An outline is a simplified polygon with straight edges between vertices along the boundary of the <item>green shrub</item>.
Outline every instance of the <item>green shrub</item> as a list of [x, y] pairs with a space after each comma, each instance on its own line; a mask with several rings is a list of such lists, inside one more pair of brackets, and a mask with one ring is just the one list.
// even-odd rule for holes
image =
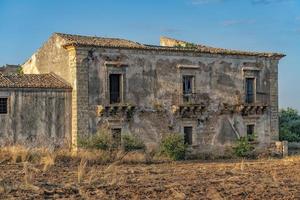
[[24, 73], [23, 69], [20, 65], [17, 69], [17, 74], [19, 75], [23, 75]]
[[125, 134], [123, 135], [122, 136], [122, 147], [123, 151], [127, 152], [139, 150], [145, 150], [145, 145], [142, 140], [141, 140], [135, 136], [134, 136], [130, 134]]
[[280, 128], [280, 132], [279, 137], [280, 141], [298, 142], [300, 142], [300, 135], [297, 134], [292, 132], [286, 128]]
[[239, 157], [249, 157], [253, 150], [254, 150], [254, 146], [253, 145], [250, 141], [254, 141], [253, 140], [252, 136], [251, 138], [247, 137], [241, 137], [241, 138], [237, 140], [235, 146], [233, 148], [234, 150], [234, 154]]
[[113, 150], [117, 148], [117, 146], [112, 137], [110, 133], [106, 130], [101, 130], [101, 131], [97, 133], [90, 136], [84, 137], [82, 137], [78, 139], [78, 146], [82, 148], [91, 149], [99, 149], [107, 151], [109, 151]]
[[186, 146], [184, 143], [184, 137], [179, 134], [170, 134], [162, 140], [161, 145], [161, 152], [166, 155], [173, 160], [183, 160], [185, 157], [186, 150]]
[[291, 142], [300, 142], [300, 116], [297, 110], [296, 109], [288, 108], [286, 109], [281, 109], [279, 113], [279, 138], [281, 141], [285, 140]]

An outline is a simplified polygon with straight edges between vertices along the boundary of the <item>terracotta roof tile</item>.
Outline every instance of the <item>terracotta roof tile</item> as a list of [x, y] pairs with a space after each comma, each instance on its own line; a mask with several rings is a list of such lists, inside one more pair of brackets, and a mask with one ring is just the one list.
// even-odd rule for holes
[[138, 48], [145, 47], [144, 45], [128, 40], [116, 38], [109, 38], [99, 37], [89, 36], [75, 35], [60, 33], [55, 33], [66, 40], [67, 44], [80, 45], [87, 45], [100, 46], [119, 47], [127, 47]]
[[9, 75], [5, 75], [0, 73], [0, 88], [32, 88], [63, 89], [72, 89], [70, 85], [69, 85], [65, 82], [52, 73], [48, 74], [33, 74], [15, 75], [17, 74]]
[[203, 53], [217, 54], [232, 55], [258, 56], [261, 57], [274, 57], [281, 58], [285, 56], [284, 54], [278, 53], [255, 52], [243, 51], [227, 49], [211, 47], [203, 45], [196, 44], [190, 43], [188, 44], [194, 44], [187, 47], [175, 47], [159, 46], [142, 44], [132, 41], [123, 39], [115, 38], [109, 38], [89, 36], [74, 35], [70, 34], [58, 33], [54, 33], [66, 40], [66, 44], [63, 46], [90, 46], [99, 47], [118, 48], [135, 49], [148, 50], [167, 51], [171, 51]]

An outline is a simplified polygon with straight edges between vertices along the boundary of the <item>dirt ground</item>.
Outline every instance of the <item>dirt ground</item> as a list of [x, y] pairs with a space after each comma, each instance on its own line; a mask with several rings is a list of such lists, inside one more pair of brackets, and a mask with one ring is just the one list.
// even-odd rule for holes
[[95, 164], [65, 159], [57, 159], [53, 165], [46, 168], [42, 164], [19, 163], [13, 164], [8, 162], [0, 164], [0, 198], [3, 199], [258, 199], [300, 199], [300, 157], [290, 157], [285, 159], [279, 159], [248, 161], [218, 161], [212, 162], [198, 161], [173, 162], [157, 164], [119, 164], [105, 165]]

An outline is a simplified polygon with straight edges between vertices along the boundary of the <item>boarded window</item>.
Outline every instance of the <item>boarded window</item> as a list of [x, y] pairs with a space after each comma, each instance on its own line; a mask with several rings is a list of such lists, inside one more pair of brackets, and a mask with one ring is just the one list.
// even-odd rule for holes
[[116, 103], [120, 103], [121, 101], [121, 74], [110, 74], [109, 76], [109, 80], [110, 98], [110, 102], [111, 104]]
[[7, 114], [8, 112], [8, 98], [0, 98], [0, 114]]
[[246, 96], [246, 103], [254, 103], [255, 93], [255, 85], [254, 87], [255, 79], [253, 78], [246, 78], [245, 92]]
[[247, 135], [249, 139], [249, 140], [253, 140], [254, 138], [254, 131], [255, 125], [253, 124], [249, 124], [251, 125], [247, 125]]
[[191, 100], [193, 92], [193, 88], [194, 76], [189, 75], [185, 75], [182, 77], [183, 83], [183, 98], [184, 102], [189, 102]]
[[113, 128], [112, 130], [111, 128], [112, 136], [113, 140], [116, 145], [119, 146], [121, 145], [121, 128]]
[[192, 134], [193, 128], [191, 127], [184, 127], [184, 143], [190, 145], [192, 144]]

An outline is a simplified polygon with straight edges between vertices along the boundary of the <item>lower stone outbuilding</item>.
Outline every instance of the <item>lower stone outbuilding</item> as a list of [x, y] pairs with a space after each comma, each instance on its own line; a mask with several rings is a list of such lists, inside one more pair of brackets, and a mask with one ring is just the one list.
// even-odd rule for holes
[[38, 147], [36, 146], [50, 147], [61, 146], [69, 143], [71, 127], [70, 119], [71, 105], [71, 92], [72, 88], [66, 83], [55, 75], [54, 74], [8, 75], [0, 74], [0, 145], [24, 145], [28, 147]]

